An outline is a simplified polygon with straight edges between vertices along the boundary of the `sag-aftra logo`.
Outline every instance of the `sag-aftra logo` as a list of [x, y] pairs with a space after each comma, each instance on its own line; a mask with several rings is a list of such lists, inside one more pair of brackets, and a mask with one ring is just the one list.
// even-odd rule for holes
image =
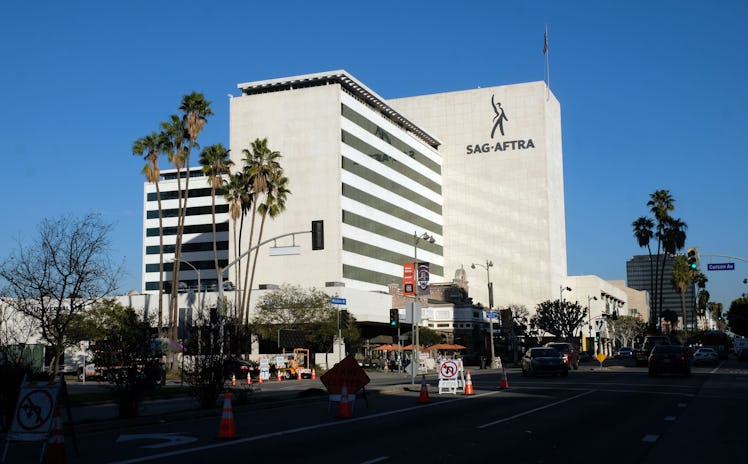
[[491, 105], [493, 109], [492, 126], [490, 133], [491, 142], [471, 144], [466, 146], [466, 154], [473, 154], [512, 150], [521, 150], [535, 147], [532, 139], [506, 140], [502, 140], [505, 135], [505, 122], [508, 123], [509, 119], [505, 111], [500, 102], [496, 102], [494, 94], [491, 98]]

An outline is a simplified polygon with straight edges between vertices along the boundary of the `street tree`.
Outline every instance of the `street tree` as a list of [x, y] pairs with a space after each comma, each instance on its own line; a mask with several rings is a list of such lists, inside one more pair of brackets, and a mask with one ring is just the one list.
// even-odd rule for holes
[[608, 326], [608, 331], [611, 337], [617, 340], [621, 343], [621, 346], [633, 346], [633, 343], [636, 338], [646, 333], [646, 324], [638, 318], [634, 316], [621, 315], [615, 319], [609, 318], [607, 322]]
[[686, 328], [686, 303], [685, 294], [693, 285], [694, 272], [692, 271], [685, 255], [677, 255], [674, 259], [672, 267], [672, 286], [678, 293], [680, 295], [683, 326], [682, 327], [684, 331]]
[[[278, 289], [262, 295], [256, 305], [256, 310], [251, 323], [253, 333], [266, 341], [277, 342], [279, 329], [303, 330], [306, 335], [306, 340], [311, 348], [321, 351], [332, 345], [332, 341], [338, 335], [338, 310], [330, 302], [330, 296], [319, 290], [314, 288], [305, 289], [299, 286], [285, 284]], [[353, 320], [347, 328], [341, 329], [342, 336], [350, 343], [356, 343], [360, 337], [360, 332]]]
[[586, 316], [586, 308], [582, 307], [579, 303], [556, 299], [552, 301], [548, 300], [540, 303], [536, 306], [536, 314], [533, 319], [534, 325], [539, 329], [571, 342], [573, 338], [574, 333], [584, 321]]
[[98, 215], [90, 214], [80, 218], [66, 216], [54, 220], [45, 218], [38, 227], [38, 235], [27, 244], [19, 240], [18, 248], [0, 264], [0, 277], [5, 283], [2, 293], [10, 307], [32, 319], [42, 338], [49, 346], [53, 354], [50, 370], [55, 375], [58, 371], [58, 361], [67, 343], [67, 331], [75, 315], [85, 311], [89, 306], [102, 300], [117, 289], [117, 279], [122, 267], [113, 265], [109, 258], [109, 236], [112, 226], [103, 222]]
[[728, 313], [729, 326], [731, 331], [740, 336], [748, 336], [748, 296], [744, 296], [731, 302], [731, 303]]

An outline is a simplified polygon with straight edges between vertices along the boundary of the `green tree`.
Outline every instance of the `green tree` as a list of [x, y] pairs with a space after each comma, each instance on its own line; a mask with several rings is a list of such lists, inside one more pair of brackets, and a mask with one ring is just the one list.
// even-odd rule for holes
[[653, 300], [655, 307], [655, 322], [659, 321], [661, 310], [662, 312], [662, 284], [666, 255], [663, 249], [663, 239], [665, 235], [666, 224], [670, 218], [670, 212], [674, 210], [674, 199], [668, 190], [660, 189], [651, 194], [647, 205], [654, 216], [656, 224], [655, 235], [657, 239], [657, 249], [655, 271], [657, 277], [655, 281], [655, 296]]
[[[230, 176], [229, 180], [224, 186], [224, 196], [229, 205], [229, 216], [232, 222], [232, 230], [234, 246], [234, 251], [233, 260], [236, 260], [241, 254], [241, 243], [243, 223], [244, 216], [252, 200], [252, 193], [248, 186], [242, 171], [238, 171]], [[241, 300], [237, 297], [242, 293], [241, 277], [241, 265], [236, 265], [234, 269], [235, 295], [235, 305]], [[240, 312], [239, 318], [240, 322], [244, 323], [243, 310], [240, 304], [238, 308]], [[237, 224], [239, 224], [239, 232], [237, 235]]]
[[675, 311], [668, 309], [662, 311], [662, 319], [666, 322], [670, 324], [671, 330], [676, 326], [679, 318], [677, 313]]
[[143, 137], [135, 141], [132, 148], [133, 154], [143, 156], [146, 161], [142, 171], [147, 181], [155, 185], [157, 201], [159, 232], [159, 277], [158, 300], [158, 328], [159, 334], [163, 334], [163, 298], [164, 290], [163, 285], [164, 263], [163, 226], [163, 217], [162, 200], [160, 190], [160, 177], [159, 158], [164, 149], [165, 138], [160, 134], [154, 132], [149, 135]]
[[573, 340], [573, 334], [585, 320], [586, 314], [586, 308], [583, 308], [579, 303], [563, 300], [558, 300], [540, 302], [536, 307], [536, 314], [533, 319], [535, 326], [544, 331], [570, 342]]
[[636, 317], [623, 315], [615, 319], [608, 319], [608, 330], [611, 336], [620, 342], [621, 346], [632, 346], [635, 339], [646, 332], [646, 324]]
[[[278, 329], [304, 330], [311, 349], [322, 350], [331, 346], [333, 339], [338, 335], [338, 311], [330, 302], [330, 296], [315, 288], [304, 289], [299, 286], [294, 286], [286, 284], [276, 290], [263, 294], [258, 301], [254, 315], [251, 322], [253, 332], [265, 340], [277, 341]], [[350, 343], [355, 344], [361, 336], [358, 328], [354, 322], [346, 329], [341, 330], [343, 337]]]
[[727, 317], [723, 318], [728, 320], [731, 331], [740, 336], [748, 336], [748, 298], [746, 295], [731, 302]]

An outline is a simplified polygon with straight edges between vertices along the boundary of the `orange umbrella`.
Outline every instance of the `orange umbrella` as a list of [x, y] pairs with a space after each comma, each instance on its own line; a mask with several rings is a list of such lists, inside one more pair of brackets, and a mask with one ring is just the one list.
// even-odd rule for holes
[[[411, 344], [404, 347], [403, 346], [403, 350], [408, 351], [413, 351], [413, 344]], [[422, 345], [419, 345], [419, 351], [426, 352], [429, 350]]]
[[386, 345], [381, 345], [377, 347], [373, 348], [373, 350], [388, 351], [392, 349], [392, 345], [390, 344], [384, 344]]

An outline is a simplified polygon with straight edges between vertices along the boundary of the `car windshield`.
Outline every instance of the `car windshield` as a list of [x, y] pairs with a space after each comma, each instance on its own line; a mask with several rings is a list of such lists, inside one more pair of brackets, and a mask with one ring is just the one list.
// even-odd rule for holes
[[555, 349], [560, 352], [570, 351], [569, 350], [569, 346], [565, 344], [549, 344], [548, 347]]
[[532, 357], [559, 357], [560, 353], [556, 349], [552, 348], [547, 348], [545, 349], [537, 349], [532, 351], [531, 354]]

